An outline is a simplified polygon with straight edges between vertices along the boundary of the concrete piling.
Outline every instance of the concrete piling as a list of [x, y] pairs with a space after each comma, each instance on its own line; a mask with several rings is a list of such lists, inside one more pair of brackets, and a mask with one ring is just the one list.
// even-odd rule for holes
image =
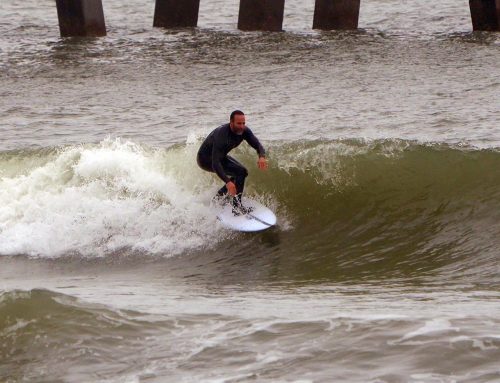
[[500, 31], [500, 0], [469, 0], [469, 2], [471, 13], [473, 28], [474, 31]]
[[[102, 0], [56, 0], [60, 31], [61, 36], [65, 37], [76, 36], [106, 36], [106, 30]], [[238, 29], [242, 30], [281, 31], [283, 23], [285, 0], [240, 0], [240, 5], [238, 21]], [[313, 29], [330, 30], [353, 30], [358, 28], [360, 5], [361, 0], [315, 0]], [[153, 26], [166, 28], [197, 27], [200, 0], [156, 0]], [[500, 31], [500, 0], [469, 0], [472, 22], [474, 31]]]
[[246, 31], [253, 31], [257, 30], [264, 31], [282, 31], [282, 27], [283, 21], [285, 0], [240, 0], [239, 16], [238, 21], [238, 29]]
[[316, 0], [315, 7], [313, 25], [313, 29], [330, 30], [354, 30], [358, 28], [359, 13], [360, 7], [360, 0]]
[[176, 28], [195, 27], [197, 26], [199, 10], [200, 0], [156, 0], [153, 27], [170, 28]]
[[56, 4], [59, 22], [60, 33], [62, 37], [83, 36], [90, 36], [94, 37], [106, 35], [106, 31], [104, 15], [102, 4], [102, 0], [56, 0]]

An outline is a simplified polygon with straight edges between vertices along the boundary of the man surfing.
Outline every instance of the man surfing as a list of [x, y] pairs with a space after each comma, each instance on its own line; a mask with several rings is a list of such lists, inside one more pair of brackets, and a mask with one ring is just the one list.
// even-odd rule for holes
[[218, 198], [229, 194], [232, 198], [233, 214], [237, 215], [249, 213], [252, 210], [241, 205], [241, 198], [244, 188], [245, 179], [248, 175], [247, 169], [235, 159], [227, 155], [230, 151], [240, 145], [243, 140], [256, 150], [259, 156], [257, 164], [260, 170], [266, 170], [268, 166], [264, 148], [252, 132], [245, 124], [245, 116], [243, 112], [239, 110], [234, 110], [230, 116], [230, 122], [220, 126], [211, 132], [203, 142], [197, 154], [197, 163], [203, 170], [216, 173], [225, 184], [217, 193]]

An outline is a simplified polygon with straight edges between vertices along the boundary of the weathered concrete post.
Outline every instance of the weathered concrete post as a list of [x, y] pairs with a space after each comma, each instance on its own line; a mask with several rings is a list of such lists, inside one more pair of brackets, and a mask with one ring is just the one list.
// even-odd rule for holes
[[313, 29], [330, 30], [353, 30], [358, 28], [359, 13], [360, 7], [360, 0], [316, 0], [314, 14]]
[[248, 31], [260, 30], [263, 31], [282, 31], [282, 27], [283, 21], [285, 0], [240, 0], [239, 16], [238, 21], [238, 29]]
[[197, 27], [200, 0], [156, 0], [153, 27], [171, 28], [194, 27]]
[[56, 0], [60, 31], [61, 37], [82, 36], [106, 36], [106, 31], [102, 0]]
[[500, 0], [469, 0], [470, 7], [473, 26], [473, 31], [500, 31]]

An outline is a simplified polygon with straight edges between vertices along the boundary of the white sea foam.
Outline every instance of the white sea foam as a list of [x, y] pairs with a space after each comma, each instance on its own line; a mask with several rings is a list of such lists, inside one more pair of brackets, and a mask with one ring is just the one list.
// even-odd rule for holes
[[449, 321], [445, 319], [436, 318], [425, 322], [425, 325], [416, 330], [409, 333], [404, 336], [403, 340], [431, 334], [446, 331], [459, 331], [460, 329], [456, 327], [453, 327]]
[[193, 160], [197, 147], [189, 144], [177, 150], [149, 150], [130, 142], [107, 139], [97, 145], [68, 147], [57, 154], [54, 159], [19, 176], [1, 178], [0, 183], [0, 254], [26, 254], [43, 257], [56, 257], [70, 253], [78, 253], [87, 256], [99, 256], [122, 249], [171, 255], [213, 244], [224, 236], [208, 203], [216, 187], [215, 178], [197, 168]]
[[396, 341], [391, 341], [387, 343], [391, 345], [397, 344], [416, 345], [426, 344], [424, 343], [432, 342], [432, 340], [426, 339], [423, 340], [422, 337], [430, 337], [437, 334], [445, 332], [459, 332], [460, 328], [452, 326], [449, 320], [442, 318], [434, 318], [434, 319], [426, 321], [425, 324], [417, 329], [406, 334]]

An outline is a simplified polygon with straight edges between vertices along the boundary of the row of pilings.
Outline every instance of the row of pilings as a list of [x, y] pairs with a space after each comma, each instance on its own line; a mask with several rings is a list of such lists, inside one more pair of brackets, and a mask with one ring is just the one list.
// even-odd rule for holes
[[[56, 0], [61, 37], [78, 36], [106, 36], [106, 31], [102, 0]], [[285, 0], [240, 0], [240, 4], [238, 20], [238, 29], [246, 31], [281, 31], [283, 22]], [[359, 13], [361, 0], [315, 0], [313, 29], [326, 30], [353, 30], [358, 28]], [[184, 28], [197, 26], [200, 0], [156, 0], [153, 26], [163, 28]], [[500, 0], [469, 0], [472, 22], [474, 31], [500, 31]]]

